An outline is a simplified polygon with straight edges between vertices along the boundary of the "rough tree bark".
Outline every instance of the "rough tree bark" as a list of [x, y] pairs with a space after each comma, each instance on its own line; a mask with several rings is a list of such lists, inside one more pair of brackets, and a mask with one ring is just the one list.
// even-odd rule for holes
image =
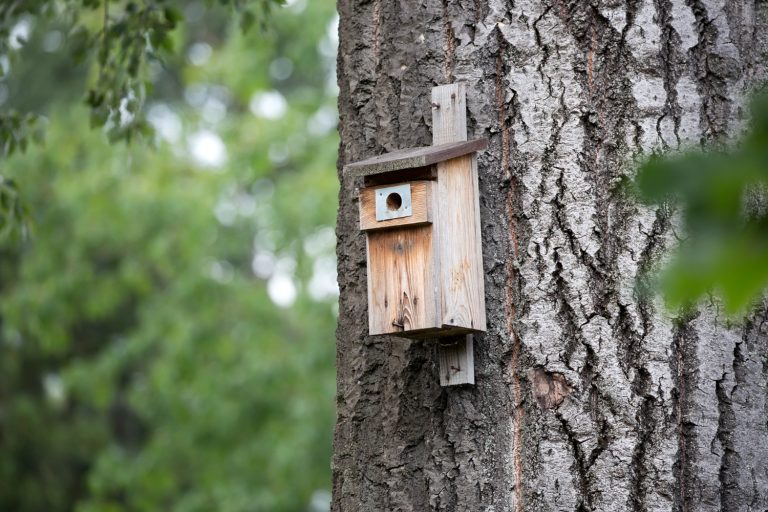
[[340, 165], [403, 147], [431, 144], [430, 88], [457, 80], [467, 83], [469, 137], [488, 137], [491, 145], [479, 158], [488, 333], [475, 339], [476, 386], [441, 389], [438, 383], [436, 346], [431, 342], [367, 337], [364, 235], [359, 232], [355, 181], [342, 176], [337, 230], [340, 300], [333, 509], [339, 511], [375, 510], [522, 511], [765, 511], [768, 507], [768, 314], [763, 307], [744, 323], [728, 324], [712, 303], [687, 318], [675, 318], [636, 293], [636, 277], [655, 263], [675, 240], [674, 217], [638, 207], [621, 194], [621, 181], [633, 173], [633, 160], [652, 151], [715, 142], [740, 131], [744, 123], [743, 102], [751, 87], [763, 79], [768, 4], [751, 0], [408, 0], [339, 0]]

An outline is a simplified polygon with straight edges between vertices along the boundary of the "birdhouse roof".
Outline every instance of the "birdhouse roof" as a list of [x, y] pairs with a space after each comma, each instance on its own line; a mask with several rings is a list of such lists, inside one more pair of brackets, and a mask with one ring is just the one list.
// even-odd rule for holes
[[344, 168], [344, 173], [349, 176], [369, 176], [406, 169], [423, 167], [485, 149], [488, 143], [487, 139], [475, 139], [475, 140], [456, 142], [439, 145], [404, 149], [380, 155], [358, 162], [347, 164]]

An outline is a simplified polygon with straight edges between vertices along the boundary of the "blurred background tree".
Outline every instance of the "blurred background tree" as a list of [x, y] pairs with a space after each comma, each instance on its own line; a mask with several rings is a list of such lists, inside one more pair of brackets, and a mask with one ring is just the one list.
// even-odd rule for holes
[[762, 297], [768, 282], [768, 93], [764, 91], [756, 94], [752, 101], [750, 120], [744, 136], [723, 146], [665, 156], [655, 156], [641, 166], [634, 185], [639, 198], [646, 203], [661, 206], [660, 213], [667, 225], [675, 221], [680, 243], [660, 268], [655, 268], [645, 277], [644, 286], [646, 290], [661, 290], [670, 309], [694, 306], [702, 297], [713, 295], [721, 299], [726, 313], [733, 315], [742, 314]]
[[[194, 511], [321, 510], [328, 509], [334, 384], [334, 326], [337, 313], [333, 223], [336, 205], [335, 14], [332, 1], [294, 0], [262, 17], [267, 2], [149, 2], [141, 5], [160, 5], [163, 54], [148, 55], [134, 78], [122, 75], [102, 88], [107, 92], [126, 77], [124, 96], [96, 101], [105, 75], [126, 71], [118, 66], [99, 75], [98, 52], [72, 60], [73, 49], [85, 36], [78, 26], [98, 26], [99, 1], [72, 2], [80, 16], [56, 16], [37, 7], [58, 2], [9, 2], [0, 9], [7, 23], [9, 6], [28, 6], [0, 38], [9, 44], [0, 48], [0, 118], [4, 121], [3, 202], [5, 213], [28, 210], [22, 225], [4, 218], [0, 252], [0, 511]], [[42, 127], [47, 140], [18, 153]], [[109, 4], [115, 21], [130, 8], [125, 2]], [[139, 35], [129, 23], [120, 34]], [[143, 137], [143, 144], [113, 143]]]

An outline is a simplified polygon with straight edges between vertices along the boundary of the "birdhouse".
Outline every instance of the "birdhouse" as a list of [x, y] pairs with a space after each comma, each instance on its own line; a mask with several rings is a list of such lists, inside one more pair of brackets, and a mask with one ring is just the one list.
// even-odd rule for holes
[[486, 331], [486, 326], [476, 152], [488, 147], [485, 138], [401, 150], [346, 165], [346, 176], [362, 177], [364, 186], [359, 189], [360, 228], [366, 234], [369, 335], [385, 334], [411, 338], [431, 338]]

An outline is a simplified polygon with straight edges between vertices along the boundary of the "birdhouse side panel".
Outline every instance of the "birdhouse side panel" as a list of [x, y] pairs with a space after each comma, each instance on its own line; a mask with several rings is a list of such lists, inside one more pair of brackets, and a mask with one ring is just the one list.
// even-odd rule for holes
[[367, 232], [368, 272], [369, 334], [405, 334], [409, 331], [428, 329], [439, 326], [439, 299], [437, 292], [436, 260], [433, 244], [433, 227], [429, 225], [425, 226]]
[[441, 294], [441, 327], [459, 327], [479, 331], [486, 331], [486, 322], [479, 206], [477, 167], [474, 155], [468, 155], [438, 163], [437, 198], [437, 231]]

